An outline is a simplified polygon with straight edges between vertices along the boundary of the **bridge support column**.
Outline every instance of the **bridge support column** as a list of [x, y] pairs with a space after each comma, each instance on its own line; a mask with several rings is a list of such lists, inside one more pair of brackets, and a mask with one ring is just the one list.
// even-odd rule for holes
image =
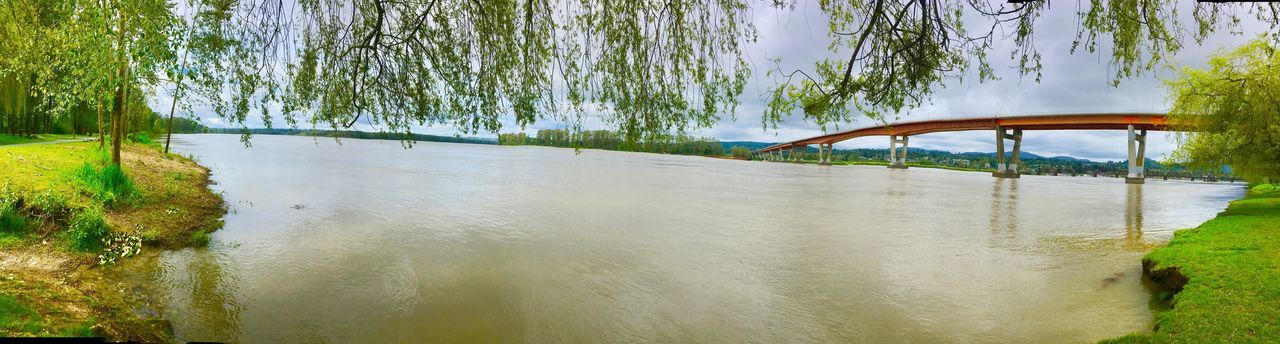
[[1135, 130], [1134, 125], [1128, 125], [1128, 173], [1126, 177], [1126, 183], [1131, 184], [1144, 184], [1145, 180], [1145, 175], [1144, 171], [1145, 163], [1145, 146], [1147, 135], [1147, 130]]
[[[907, 158], [908, 136], [904, 135], [890, 135], [890, 144], [889, 168], [900, 169], [905, 169], [908, 167], [905, 163]], [[898, 144], [901, 144], [901, 150], [899, 155]]]
[[[1020, 161], [1019, 157], [1020, 153], [1020, 144], [1022, 136], [1022, 129], [1012, 129], [1012, 132], [1002, 126], [996, 126], [996, 142], [997, 152], [996, 156], [997, 164], [992, 176], [1003, 178], [1019, 178], [1018, 166]], [[1006, 162], [1005, 153], [1005, 140], [1013, 140], [1013, 144], [1010, 156]]]
[[819, 165], [831, 165], [832, 144], [825, 144], [819, 143]]

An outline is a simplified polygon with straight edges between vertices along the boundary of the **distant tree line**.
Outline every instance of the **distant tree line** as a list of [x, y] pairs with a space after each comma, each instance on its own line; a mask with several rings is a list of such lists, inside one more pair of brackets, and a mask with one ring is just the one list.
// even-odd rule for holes
[[[59, 106], [56, 100], [60, 95], [43, 92], [30, 81], [15, 74], [0, 76], [0, 134], [19, 136], [32, 136], [40, 134], [75, 134], [82, 135], [112, 132], [112, 122], [103, 116], [108, 109], [102, 109], [88, 102], [76, 102], [69, 106]], [[154, 134], [162, 134], [168, 131], [166, 122], [146, 104], [142, 91], [135, 88], [128, 95], [127, 105], [123, 106], [120, 124], [125, 137], [131, 138], [140, 133], [150, 136]], [[175, 133], [188, 133], [205, 132], [208, 128], [194, 120], [178, 117], [173, 124]]]
[[[1053, 157], [1046, 157], [1023, 151], [1020, 156], [1019, 170], [1027, 174], [1056, 175], [1111, 175], [1127, 173], [1127, 161], [1108, 161], [1102, 162], [1063, 156]], [[992, 170], [996, 162], [996, 154], [989, 152], [974, 152], [956, 153], [944, 151], [913, 148], [908, 150], [908, 162], [923, 165], [933, 165], [982, 170]], [[1182, 164], [1169, 164], [1147, 158], [1145, 162], [1145, 171], [1150, 175], [1158, 175], [1162, 173], [1184, 176], [1229, 176], [1230, 172], [1211, 168], [1191, 168]], [[887, 149], [858, 148], [847, 150], [836, 149], [832, 154], [833, 162], [881, 161], [887, 161], [889, 153]], [[817, 149], [811, 148], [802, 153], [803, 160], [818, 160]]]
[[655, 139], [633, 142], [627, 139], [622, 132], [606, 130], [591, 130], [575, 132], [567, 130], [551, 129], [542, 129], [537, 132], [535, 137], [529, 137], [525, 132], [500, 134], [497, 142], [501, 145], [530, 145], [597, 149], [687, 155], [718, 156], [725, 155], [726, 149], [717, 139], [708, 137], [696, 137], [682, 134], [660, 136]]
[[210, 133], [226, 134], [273, 135], [318, 136], [341, 138], [392, 140], [403, 140], [407, 142], [421, 141], [484, 144], [493, 144], [494, 140], [480, 138], [398, 133], [380, 132], [370, 132], [347, 130], [294, 129], [282, 129], [278, 128], [268, 129], [222, 128], [213, 128], [206, 131]]

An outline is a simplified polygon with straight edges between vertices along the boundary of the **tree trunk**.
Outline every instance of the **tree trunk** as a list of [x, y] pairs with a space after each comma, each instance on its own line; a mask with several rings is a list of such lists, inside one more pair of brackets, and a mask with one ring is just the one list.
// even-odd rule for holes
[[[168, 120], [168, 128], [166, 138], [164, 153], [167, 154], [169, 153], [173, 130], [173, 119], [177, 101], [182, 90], [182, 84], [185, 74], [185, 65], [190, 48], [189, 43], [184, 48], [182, 57], [175, 86], [174, 98], [172, 103]], [[189, 29], [186, 35], [185, 39], [188, 43], [195, 27], [193, 24]], [[193, 15], [199, 11], [201, 4], [198, 2], [192, 10]]]
[[97, 105], [97, 117], [98, 133], [99, 149], [103, 148], [105, 144], [105, 130], [103, 121], [102, 104], [101, 97], [99, 97]]
[[121, 105], [121, 121], [120, 123], [122, 136], [127, 139], [130, 139], [129, 133], [130, 129], [128, 124], [130, 107], [129, 108], [128, 100], [130, 96], [130, 89], [126, 86], [123, 91], [123, 97]]
[[[168, 120], [167, 128], [167, 132], [164, 153], [168, 154], [170, 149], [170, 145], [172, 137], [173, 131], [173, 120], [174, 112], [176, 105], [177, 98], [178, 96], [176, 91], [173, 102], [171, 105], [171, 109]], [[179, 81], [179, 88], [180, 86], [181, 81]]]
[[123, 64], [119, 68], [118, 73], [120, 82], [116, 89], [112, 107], [111, 119], [112, 123], [112, 164], [118, 167], [121, 165], [121, 160], [120, 151], [122, 142], [121, 140], [124, 129], [123, 126], [123, 115], [125, 96], [126, 83], [124, 82], [126, 74]]
[[51, 96], [46, 102], [47, 106], [45, 113], [46, 117], [46, 125], [47, 125], [45, 133], [53, 133], [54, 129], [54, 114], [52, 111], [52, 107], [53, 101]]

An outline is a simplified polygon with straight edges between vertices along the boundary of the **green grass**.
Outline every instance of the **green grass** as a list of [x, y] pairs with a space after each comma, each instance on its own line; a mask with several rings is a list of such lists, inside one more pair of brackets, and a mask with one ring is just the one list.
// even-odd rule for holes
[[1167, 246], [1154, 250], [1144, 258], [1144, 264], [1153, 272], [1174, 268], [1188, 279], [1182, 290], [1172, 297], [1173, 309], [1156, 314], [1156, 331], [1151, 334], [1135, 334], [1107, 341], [1117, 343], [1197, 343], [1210, 342], [1269, 343], [1280, 342], [1280, 192], [1270, 191], [1232, 202], [1226, 211], [1195, 228], [1178, 231]]
[[75, 170], [83, 165], [90, 155], [97, 151], [95, 143], [64, 143], [50, 145], [0, 146], [0, 172], [0, 187], [15, 191], [19, 197], [33, 197], [37, 194], [48, 193], [67, 196], [69, 202], [79, 205], [87, 205], [91, 198], [80, 196], [78, 184], [74, 179]]
[[36, 333], [41, 331], [43, 327], [43, 320], [37, 313], [23, 305], [16, 298], [4, 294], [0, 294], [0, 334], [7, 332]]
[[16, 207], [16, 198], [9, 197], [6, 192], [0, 195], [0, 248], [6, 247], [17, 246], [24, 244], [28, 238], [27, 232], [29, 223], [32, 221]]
[[192, 233], [191, 238], [192, 245], [196, 247], [207, 247], [211, 239], [211, 235], [206, 232], [198, 231]]
[[93, 321], [88, 321], [79, 325], [64, 329], [58, 332], [57, 337], [94, 337], [98, 335], [93, 332]]
[[26, 143], [43, 142], [74, 139], [79, 138], [83, 138], [86, 136], [78, 136], [66, 134], [40, 134], [32, 137], [0, 134], [0, 145], [21, 144]]
[[40, 140], [36, 138], [30, 137], [1, 134], [0, 135], [0, 145], [20, 144], [24, 143], [39, 142]]
[[24, 214], [20, 213], [16, 203], [17, 199], [12, 199], [0, 193], [0, 232], [17, 232], [24, 231], [27, 227], [29, 220]]
[[109, 206], [120, 202], [128, 202], [135, 194], [134, 186], [131, 180], [119, 166], [107, 164], [100, 168], [94, 166], [99, 164], [85, 162], [77, 171], [75, 176], [93, 196], [95, 200]]

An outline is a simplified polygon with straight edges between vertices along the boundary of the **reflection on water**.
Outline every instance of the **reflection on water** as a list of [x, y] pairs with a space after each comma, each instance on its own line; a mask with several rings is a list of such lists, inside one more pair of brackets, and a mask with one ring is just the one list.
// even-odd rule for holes
[[1017, 188], [1019, 179], [1003, 178], [998, 178], [992, 182], [993, 190], [991, 196], [990, 226], [993, 240], [1005, 240], [1010, 241], [1017, 237]]
[[1205, 221], [1243, 191], [1233, 186], [1153, 181], [1146, 185], [1125, 185], [1122, 179], [1025, 176], [1020, 179], [997, 179], [986, 174], [924, 169], [896, 170], [870, 166], [827, 167], [585, 150], [423, 143], [407, 151], [395, 142], [259, 136], [252, 149], [244, 149], [234, 135], [195, 135], [174, 142], [213, 169], [216, 187], [235, 208], [209, 248], [171, 252], [142, 264], [143, 280], [154, 281], [178, 339], [253, 342], [308, 341], [423, 342], [494, 341], [621, 342], [1084, 342], [1146, 330], [1151, 326], [1150, 295], [1139, 282], [1139, 259], [1150, 244], [1167, 240], [1173, 230]]
[[241, 306], [238, 300], [233, 296], [237, 287], [233, 280], [229, 280], [232, 276], [226, 273], [222, 264], [211, 254], [182, 255], [188, 259], [177, 272], [185, 272], [187, 276], [175, 276], [186, 278], [185, 282], [177, 285], [189, 286], [189, 290], [170, 290], [171, 304], [182, 305], [190, 304], [190, 308], [177, 310], [208, 325], [199, 328], [199, 332], [191, 333], [192, 337], [228, 342], [236, 340], [239, 336], [239, 314]]
[[1142, 237], [1143, 213], [1142, 204], [1143, 184], [1127, 184], [1128, 190], [1126, 197], [1126, 214], [1125, 212], [1126, 234], [1125, 238], [1127, 245], [1139, 245], [1143, 242]]

